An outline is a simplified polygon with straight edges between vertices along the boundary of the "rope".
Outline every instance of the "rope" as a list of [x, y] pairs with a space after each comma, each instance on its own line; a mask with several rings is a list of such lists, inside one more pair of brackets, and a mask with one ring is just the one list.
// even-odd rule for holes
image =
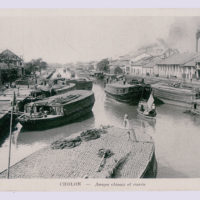
[[51, 144], [51, 148], [54, 149], [60, 149], [69, 148], [73, 148], [80, 145], [82, 143], [80, 142], [93, 140], [99, 138], [100, 138], [101, 134], [107, 133], [106, 132], [106, 130], [107, 126], [103, 126], [99, 129], [92, 129], [85, 131], [83, 131], [80, 135], [73, 139], [64, 139], [56, 141]]
[[77, 137], [73, 139], [69, 139], [67, 140], [63, 139], [65, 140], [59, 140], [52, 143], [51, 146], [52, 149], [60, 149], [69, 148], [73, 148], [81, 144], [82, 141], [81, 140], [80, 136]]

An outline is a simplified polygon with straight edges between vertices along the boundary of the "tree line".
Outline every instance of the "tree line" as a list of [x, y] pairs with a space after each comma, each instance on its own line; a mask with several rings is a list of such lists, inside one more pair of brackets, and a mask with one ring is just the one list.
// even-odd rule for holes
[[46, 70], [48, 66], [48, 65], [44, 60], [43, 62], [42, 58], [37, 58], [39, 59], [33, 59], [29, 62], [25, 63], [25, 73], [28, 75], [33, 74], [37, 71]]
[[[97, 63], [97, 70], [100, 71], [107, 73], [111, 73], [110, 63], [108, 59], [102, 59], [101, 61]], [[123, 70], [119, 67], [121, 66], [115, 66], [114, 69], [113, 73], [116, 74], [122, 74], [123, 72]]]
[[[9, 65], [4, 63], [0, 63], [0, 82], [3, 84], [10, 82], [10, 83], [14, 81], [20, 77], [19, 69], [22, 69], [15, 66], [13, 65], [15, 64], [9, 63]], [[34, 74], [38, 71], [41, 72], [41, 70], [45, 70], [49, 67], [48, 66], [47, 62], [43, 61], [42, 58], [37, 58], [39, 59], [32, 59], [31, 61], [24, 63], [24, 69], [25, 75], [29, 75]]]

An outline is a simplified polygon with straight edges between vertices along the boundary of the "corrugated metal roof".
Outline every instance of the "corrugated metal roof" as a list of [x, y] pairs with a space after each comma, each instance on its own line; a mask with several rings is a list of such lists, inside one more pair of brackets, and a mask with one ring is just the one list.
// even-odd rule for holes
[[148, 68], [152, 68], [154, 66], [158, 63], [162, 61], [163, 60], [159, 57], [150, 57], [150, 58], [138, 61], [139, 62], [132, 63], [132, 66], [140, 66]]
[[186, 53], [182, 53], [174, 55], [166, 59], [159, 63], [157, 64], [160, 65], [183, 65], [187, 66], [185, 64], [189, 65], [188, 64], [188, 63], [193, 64], [193, 61], [194, 63], [196, 58], [200, 56], [199, 54], [191, 52], [184, 52]]

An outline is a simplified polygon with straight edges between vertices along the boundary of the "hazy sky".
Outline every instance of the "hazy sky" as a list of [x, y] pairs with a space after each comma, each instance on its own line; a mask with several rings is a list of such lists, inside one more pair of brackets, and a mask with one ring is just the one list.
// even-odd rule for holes
[[66, 16], [53, 17], [37, 16], [32, 17], [0, 17], [0, 50], [9, 49], [19, 55], [23, 55], [25, 61], [40, 57], [47, 62], [57, 62], [64, 63], [74, 61], [84, 61], [104, 58], [127, 53], [127, 52], [135, 50], [139, 46], [155, 42], [157, 38], [162, 38], [171, 46], [180, 48], [183, 51], [187, 50], [190, 51], [195, 51], [195, 33], [200, 23], [200, 17], [137, 17], [133, 16], [127, 17], [109, 17], [95, 16], [89, 17], [85, 16], [81, 17], [75, 16], [70, 17]]

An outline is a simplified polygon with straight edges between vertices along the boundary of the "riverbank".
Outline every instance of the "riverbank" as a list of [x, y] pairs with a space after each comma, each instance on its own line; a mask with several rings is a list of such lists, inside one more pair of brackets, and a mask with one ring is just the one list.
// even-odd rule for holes
[[[131, 178], [154, 177], [156, 176], [156, 170], [157, 166], [154, 149], [154, 144], [150, 136], [146, 134], [136, 133], [135, 134], [137, 141], [135, 141], [134, 133], [131, 131], [130, 137], [125, 129], [112, 127], [104, 129], [100, 137], [88, 141], [84, 139], [78, 146], [71, 148], [64, 148], [54, 149], [49, 146], [42, 149], [21, 160], [10, 168], [10, 178]], [[106, 158], [102, 165], [102, 157], [98, 154], [101, 149], [109, 149], [111, 153], [111, 157]], [[7, 169], [0, 174], [0, 178], [6, 178]], [[69, 140], [81, 134], [77, 134], [66, 138]]]

